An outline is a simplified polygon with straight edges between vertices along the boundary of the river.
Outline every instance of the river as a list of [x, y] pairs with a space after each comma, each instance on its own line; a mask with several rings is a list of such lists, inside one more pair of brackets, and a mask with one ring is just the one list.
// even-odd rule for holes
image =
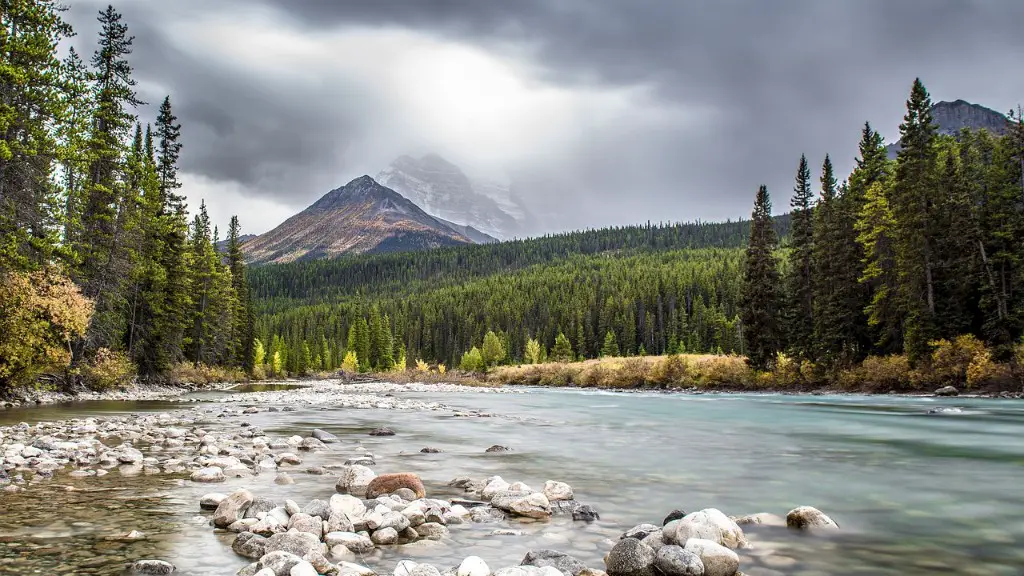
[[[246, 416], [269, 435], [306, 434], [317, 426], [344, 440], [330, 452], [308, 456], [304, 464], [339, 463], [357, 443], [376, 454], [376, 472], [418, 472], [433, 497], [459, 496], [444, 485], [455, 476], [497, 476], [539, 487], [549, 478], [572, 484], [578, 499], [597, 508], [602, 520], [588, 526], [560, 517], [546, 523], [513, 523], [522, 536], [491, 536], [491, 531], [509, 525], [453, 525], [450, 540], [435, 546], [397, 547], [362, 559], [383, 573], [405, 556], [447, 568], [470, 554], [482, 557], [493, 568], [517, 564], [529, 549], [550, 548], [573, 554], [590, 566], [603, 569], [602, 557], [621, 532], [641, 522], [658, 523], [672, 509], [691, 511], [713, 506], [731, 515], [769, 512], [781, 515], [799, 505], [816, 505], [843, 527], [835, 535], [806, 537], [775, 528], [749, 528], [755, 547], [742, 555], [741, 568], [748, 575], [920, 575], [937, 573], [1020, 576], [1024, 561], [1024, 403], [1012, 400], [878, 396], [697, 395], [635, 394], [533, 389], [521, 394], [462, 393], [409, 393], [411, 397], [497, 414], [487, 418], [455, 416], [451, 411], [419, 412], [311, 408]], [[168, 560], [186, 575], [232, 574], [249, 562], [230, 551], [231, 534], [214, 534], [196, 505], [202, 493], [247, 487], [259, 495], [302, 502], [332, 495], [335, 478], [294, 473], [295, 485], [276, 486], [272, 473], [211, 486], [165, 475], [74, 479], [62, 475], [20, 494], [0, 494], [0, 574], [119, 573], [125, 562], [146, 556]], [[0, 411], [0, 425], [138, 411], [173, 410], [178, 404], [144, 403], [89, 403]], [[115, 538], [136, 528], [146, 533], [148, 540], [124, 543]], [[379, 425], [394, 428], [396, 437], [369, 437], [366, 432]], [[511, 447], [510, 453], [484, 454], [493, 443]], [[418, 453], [426, 445], [443, 450], [438, 454]]]

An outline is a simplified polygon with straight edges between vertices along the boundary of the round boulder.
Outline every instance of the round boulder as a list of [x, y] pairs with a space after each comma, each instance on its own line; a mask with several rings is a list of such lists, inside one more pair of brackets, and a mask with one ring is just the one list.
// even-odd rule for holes
[[176, 569], [174, 565], [164, 561], [156, 560], [140, 560], [133, 563], [130, 570], [132, 574], [143, 576], [160, 576], [172, 574]]
[[457, 567], [456, 576], [490, 576], [491, 572], [490, 569], [483, 559], [476, 556], [469, 556]]
[[685, 545], [684, 550], [698, 556], [704, 567], [704, 576], [734, 576], [739, 568], [739, 556], [731, 550], [712, 541], [698, 538], [691, 538]]
[[651, 547], [634, 538], [625, 538], [616, 543], [606, 558], [606, 566], [609, 576], [645, 576], [654, 575], [653, 567], [656, 555]]
[[694, 538], [710, 540], [732, 549], [736, 549], [746, 544], [744, 534], [738, 525], [719, 510], [710, 508], [689, 514], [683, 518], [669, 523], [664, 529], [667, 543], [684, 546], [689, 539]]
[[545, 482], [543, 492], [549, 501], [553, 501], [574, 500], [574, 494], [572, 488], [568, 484], [561, 482], [549, 480]]
[[396, 473], [394, 474], [383, 474], [372, 479], [366, 487], [366, 498], [373, 499], [383, 495], [390, 494], [401, 488], [406, 488], [413, 491], [417, 498], [424, 498], [426, 494], [424, 485], [418, 476], [412, 473]]
[[267, 539], [266, 548], [267, 553], [282, 551], [301, 557], [309, 552], [314, 551], [319, 552], [323, 549], [319, 538], [312, 534], [304, 532], [286, 532], [272, 535]]
[[816, 508], [808, 506], [802, 506], [792, 510], [787, 514], [786, 521], [786, 525], [790, 528], [800, 530], [823, 529], [837, 529], [840, 527], [831, 518]]
[[245, 489], [241, 489], [231, 494], [220, 503], [214, 513], [212, 520], [215, 527], [224, 528], [242, 519], [245, 513], [255, 498], [251, 492]]
[[702, 560], [694, 553], [676, 545], [668, 545], [660, 548], [656, 554], [655, 565], [659, 573], [665, 576], [704, 576], [704, 566]]
[[238, 555], [255, 560], [257, 560], [266, 554], [266, 549], [267, 539], [251, 532], [241, 532], [235, 539], [232, 544], [232, 550]]
[[578, 576], [586, 567], [581, 561], [567, 554], [553, 550], [538, 550], [528, 552], [522, 561], [520, 566], [532, 566], [541, 567], [550, 566], [555, 568], [565, 574], [571, 576]]

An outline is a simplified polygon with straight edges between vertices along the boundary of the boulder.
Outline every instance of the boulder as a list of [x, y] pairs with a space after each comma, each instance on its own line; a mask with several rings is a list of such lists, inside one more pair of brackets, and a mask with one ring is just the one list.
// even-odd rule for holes
[[211, 466], [196, 470], [191, 474], [190, 478], [193, 482], [204, 483], [218, 483], [223, 482], [227, 479], [223, 469], [215, 466]]
[[543, 492], [549, 501], [554, 501], [573, 500], [574, 498], [572, 487], [565, 483], [550, 480], [545, 482]]
[[305, 560], [304, 559], [290, 569], [289, 576], [319, 576], [319, 573], [311, 563]]
[[245, 489], [241, 489], [231, 494], [220, 503], [214, 513], [212, 520], [215, 527], [224, 528], [242, 519], [246, 511], [255, 498], [251, 492]]
[[492, 453], [509, 452], [510, 448], [504, 446], [498, 445], [493, 445], [485, 450], [486, 453]]
[[289, 532], [275, 534], [267, 538], [266, 549], [267, 553], [282, 551], [300, 557], [311, 551], [321, 552], [322, 546], [319, 538], [312, 534], [304, 532]]
[[631, 538], [639, 540], [643, 540], [648, 536], [653, 533], [662, 531], [661, 529], [652, 524], [640, 524], [626, 531], [620, 538], [621, 539]]
[[305, 513], [299, 513], [289, 517], [288, 529], [302, 533], [309, 534], [315, 537], [319, 540], [323, 534], [323, 521], [318, 517], [311, 516]]
[[336, 485], [336, 491], [343, 493], [349, 493], [358, 496], [365, 496], [369, 485], [377, 475], [372, 470], [362, 465], [352, 465], [344, 468], [341, 472], [341, 476]]
[[960, 395], [958, 389], [952, 386], [946, 386], [933, 391], [936, 396], [948, 397], [952, 397]]
[[483, 506], [479, 507], [475, 507], [469, 511], [472, 522], [479, 523], [496, 523], [504, 521], [506, 517], [505, 513], [500, 509], [490, 506]]
[[345, 514], [349, 519], [363, 516], [366, 512], [366, 508], [362, 500], [350, 495], [336, 494], [331, 497], [328, 504], [332, 514]]
[[339, 441], [338, 437], [333, 434], [328, 432], [321, 429], [314, 429], [311, 433], [312, 437], [326, 444], [335, 443]]
[[490, 576], [491, 570], [483, 560], [476, 556], [469, 556], [460, 564], [456, 571], [456, 576]]
[[719, 510], [710, 508], [689, 514], [682, 519], [670, 522], [663, 530], [665, 534], [666, 543], [684, 546], [690, 538], [706, 539], [716, 542], [731, 549], [735, 549], [746, 545], [744, 534], [738, 525]]
[[328, 449], [325, 443], [314, 437], [308, 437], [303, 439], [299, 447], [300, 450], [311, 451], [326, 451]]
[[259, 559], [257, 566], [258, 570], [271, 570], [275, 576], [290, 576], [291, 568], [304, 561], [299, 556], [285, 551], [277, 551], [268, 553]]
[[441, 576], [440, 571], [435, 567], [429, 564], [419, 564], [410, 572], [410, 576]]
[[348, 516], [342, 512], [332, 512], [327, 522], [327, 527], [324, 529], [328, 532], [350, 532], [354, 531], [354, 525]]
[[400, 488], [394, 491], [393, 496], [400, 498], [405, 502], [410, 502], [415, 500], [419, 497], [414, 491], [408, 488]]
[[430, 447], [425, 447], [420, 450], [420, 453], [430, 453], [428, 454], [440, 453], [443, 451], [441, 450], [436, 448]]
[[449, 531], [447, 527], [441, 524], [433, 522], [429, 522], [420, 525], [416, 527], [417, 536], [432, 540], [439, 540], [449, 535]]
[[334, 567], [321, 552], [310, 552], [302, 556], [302, 559], [310, 563], [319, 574], [328, 574], [334, 572]]
[[366, 491], [366, 498], [371, 499], [376, 498], [381, 495], [390, 494], [399, 489], [406, 488], [413, 491], [417, 498], [424, 498], [426, 494], [424, 485], [418, 476], [412, 473], [395, 473], [393, 474], [383, 474], [372, 479], [367, 486]]
[[552, 515], [550, 503], [543, 493], [534, 493], [529, 495], [515, 500], [509, 505], [509, 509], [514, 515], [531, 518], [541, 519], [550, 517]]
[[201, 497], [200, 502], [200, 508], [207, 510], [215, 510], [223, 500], [227, 498], [227, 495], [220, 493], [208, 493]]
[[259, 559], [266, 554], [266, 549], [267, 539], [261, 536], [251, 532], [242, 532], [236, 537], [232, 544], [232, 550], [238, 555], [255, 560]]
[[354, 553], [358, 554], [362, 554], [370, 552], [375, 548], [374, 544], [369, 537], [362, 534], [347, 532], [331, 532], [325, 535], [324, 540], [328, 547], [333, 549], [336, 546], [340, 545], [345, 547]]
[[372, 542], [377, 545], [390, 545], [398, 543], [398, 532], [395, 528], [389, 527], [384, 527], [373, 532], [370, 537]]
[[645, 543], [657, 552], [663, 547], [667, 545], [664, 540], [664, 534], [662, 530], [659, 530], [650, 534], [641, 540], [641, 542]]
[[606, 566], [609, 576], [654, 576], [653, 566], [657, 555], [651, 547], [634, 538], [625, 538], [618, 541], [606, 557]]
[[591, 505], [579, 505], [572, 513], [572, 517], [574, 521], [592, 522], [600, 519], [599, 513]]
[[578, 576], [586, 567], [581, 561], [567, 554], [553, 550], [537, 550], [528, 552], [522, 561], [520, 566], [535, 566], [539, 568], [547, 566], [553, 567], [568, 576]]
[[275, 509], [278, 506], [271, 500], [264, 497], [256, 497], [246, 511], [243, 517], [246, 518], [252, 518], [263, 519], [270, 511]]
[[488, 479], [488, 482], [481, 492], [481, 496], [486, 500], [491, 500], [496, 495], [502, 492], [510, 491], [510, 484], [505, 481], [499, 476], [496, 476]]
[[675, 509], [666, 516], [663, 521], [663, 526], [664, 526], [675, 520], [679, 520], [686, 516], [685, 512], [679, 509]]
[[822, 529], [837, 529], [840, 527], [831, 518], [816, 508], [808, 506], [802, 506], [792, 510], [787, 514], [786, 521], [786, 525], [790, 528], [799, 530]]
[[699, 538], [692, 538], [686, 542], [684, 550], [692, 553], [699, 557], [704, 567], [704, 576], [735, 576], [739, 568], [739, 557], [735, 552], [715, 542]]
[[160, 576], [172, 574], [176, 569], [174, 565], [164, 561], [158, 560], [139, 560], [132, 564], [130, 570], [132, 574], [143, 576]]
[[370, 436], [394, 436], [395, 432], [391, 429], [387, 427], [380, 427], [372, 430], [369, 433]]
[[704, 566], [700, 556], [677, 545], [667, 545], [660, 548], [657, 552], [655, 560], [655, 566], [660, 574], [664, 576], [704, 576]]
[[331, 509], [328, 503], [319, 499], [313, 499], [302, 510], [302, 512], [314, 517], [318, 517], [322, 520], [328, 520], [331, 514]]
[[531, 493], [535, 491], [522, 481], [518, 481], [513, 483], [509, 486], [508, 490], [513, 491], [519, 491]]

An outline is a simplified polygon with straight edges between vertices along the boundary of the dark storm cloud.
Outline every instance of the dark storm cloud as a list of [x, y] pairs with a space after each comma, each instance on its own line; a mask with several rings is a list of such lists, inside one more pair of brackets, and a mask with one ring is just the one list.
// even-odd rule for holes
[[[320, 0], [224, 0], [195, 5], [205, 10], [243, 13], [257, 6], [269, 8], [291, 27], [317, 32], [354, 28], [403, 28], [440, 38], [468, 43], [514, 58], [528, 58], [544, 82], [580, 89], [648, 85], [652, 106], [667, 111], [665, 123], [624, 119], [586, 137], [583, 144], [534, 165], [513, 167], [527, 185], [519, 187], [521, 195], [556, 212], [550, 227], [565, 228], [642, 220], [739, 217], [747, 214], [756, 185], [767, 182], [774, 193], [776, 212], [785, 209], [798, 156], [806, 152], [815, 164], [829, 151], [841, 170], [850, 168], [861, 123], [869, 119], [890, 140], [895, 139], [904, 98], [914, 77], [922, 76], [936, 100], [963, 98], [1004, 111], [1024, 99], [1024, 77], [1019, 72], [1024, 53], [1024, 2], [931, 0], [679, 1], [651, 0], [390, 0], [385, 2]], [[183, 54], [160, 27], [160, 2], [130, 4], [124, 8], [140, 42], [135, 63], [140, 75], [157, 79], [176, 95], [187, 136], [186, 168], [214, 179], [242, 183], [255, 195], [313, 195], [311, 188], [342, 170], [345, 145], [356, 146], [365, 117], [389, 113], [377, 103], [350, 96], [341, 107], [332, 95], [290, 90], [278, 80]], [[671, 111], [703, 111], [705, 118], [676, 124]]]

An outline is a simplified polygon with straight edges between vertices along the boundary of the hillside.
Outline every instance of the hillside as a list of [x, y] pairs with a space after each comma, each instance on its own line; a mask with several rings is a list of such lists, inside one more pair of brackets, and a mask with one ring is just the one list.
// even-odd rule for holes
[[367, 175], [351, 181], [343, 187], [331, 191], [303, 211], [293, 216], [274, 229], [245, 243], [244, 248], [247, 260], [252, 263], [282, 263], [321, 258], [329, 258], [348, 253], [373, 253], [394, 252], [471, 244], [471, 239], [439, 221], [396, 192], [380, 185]]

